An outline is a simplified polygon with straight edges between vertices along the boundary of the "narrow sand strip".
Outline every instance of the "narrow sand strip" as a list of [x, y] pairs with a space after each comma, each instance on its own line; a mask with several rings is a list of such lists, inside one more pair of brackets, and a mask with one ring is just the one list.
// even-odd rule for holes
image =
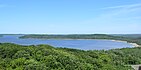
[[[129, 43], [130, 44], [134, 46], [135, 47], [141, 47], [141, 46], [136, 43]], [[128, 43], [127, 41], [117, 40], [112, 40], [110, 41], [122, 42]]]
[[136, 43], [128, 43], [134, 46], [135, 47], [139, 47], [141, 46]]

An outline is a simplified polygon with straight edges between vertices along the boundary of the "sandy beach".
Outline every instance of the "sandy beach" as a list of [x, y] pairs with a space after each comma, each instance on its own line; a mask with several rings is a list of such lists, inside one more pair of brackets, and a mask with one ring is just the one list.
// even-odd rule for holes
[[128, 43], [134, 46], [135, 47], [139, 47], [141, 46], [135, 43]]
[[141, 46], [136, 43], [130, 43], [126, 41], [118, 40], [112, 40], [110, 41], [122, 42], [128, 43], [134, 46], [135, 47], [139, 47]]

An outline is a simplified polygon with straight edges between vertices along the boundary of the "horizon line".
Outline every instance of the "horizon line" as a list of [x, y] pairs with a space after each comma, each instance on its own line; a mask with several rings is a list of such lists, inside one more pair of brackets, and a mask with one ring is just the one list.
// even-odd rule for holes
[[[73, 35], [77, 34], [75, 35], [79, 34], [77, 35], [86, 34], [125, 34], [123, 33], [71, 33], [67, 34], [63, 33], [59, 34], [60, 33], [47, 33], [49, 34], [45, 33], [0, 33], [0, 35], [31, 35], [29, 34], [38, 35]], [[129, 34], [141, 34], [141, 33], [127, 33], [124, 35]]]

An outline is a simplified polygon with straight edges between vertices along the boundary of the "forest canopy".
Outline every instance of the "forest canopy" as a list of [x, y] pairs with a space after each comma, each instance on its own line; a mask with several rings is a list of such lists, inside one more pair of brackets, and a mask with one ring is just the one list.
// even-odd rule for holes
[[104, 51], [105, 50], [98, 50], [100, 51], [95, 50], [91, 50], [87, 51], [74, 49], [68, 48], [56, 48], [49, 45], [36, 45], [24, 46], [15, 44], [7, 43], [0, 43], [0, 69], [7, 70], [46, 70], [124, 70], [133, 69], [129, 66], [126, 65], [139, 64], [141, 63], [141, 48], [130, 48], [116, 49]]

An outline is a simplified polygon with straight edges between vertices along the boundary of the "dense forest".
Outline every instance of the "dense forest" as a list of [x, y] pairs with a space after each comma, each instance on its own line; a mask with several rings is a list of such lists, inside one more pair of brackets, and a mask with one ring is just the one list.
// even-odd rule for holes
[[26, 38], [41, 39], [106, 39], [115, 40], [119, 40], [126, 41], [132, 43], [138, 43], [136, 44], [141, 45], [141, 35], [139, 34], [129, 34], [121, 35], [123, 34], [119, 35], [121, 34], [117, 35], [113, 35], [99, 34], [79, 34], [65, 35], [43, 35], [34, 34], [30, 35], [25, 35], [18, 38], [25, 39]]
[[134, 48], [113, 49], [111, 50], [88, 50], [88, 51], [72, 49], [68, 48], [56, 48], [49, 45], [36, 45], [24, 46], [8, 43], [0, 43], [0, 69], [3, 70], [132, 70], [132, 67], [131, 69], [130, 65], [135, 64], [141, 64], [141, 48], [138, 47]]

